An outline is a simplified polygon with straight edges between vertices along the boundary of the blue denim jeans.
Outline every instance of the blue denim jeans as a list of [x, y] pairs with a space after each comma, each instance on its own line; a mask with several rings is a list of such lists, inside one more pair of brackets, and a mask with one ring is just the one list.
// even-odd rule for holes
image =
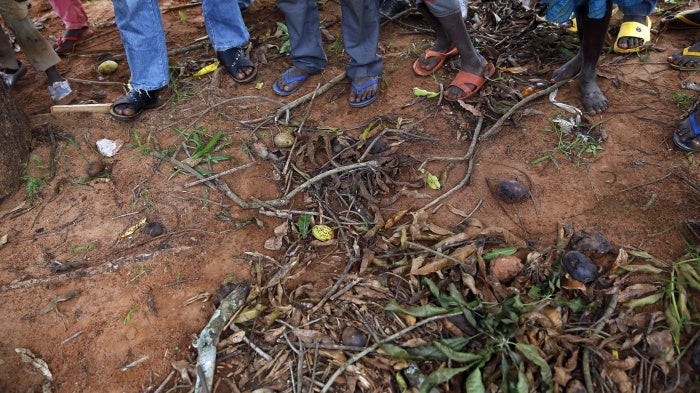
[[[377, 53], [377, 49], [379, 37], [379, 2], [375, 0], [341, 0], [341, 30], [346, 51], [351, 58], [346, 67], [347, 76], [353, 80], [360, 77], [376, 76], [382, 73], [382, 58]], [[277, 6], [283, 12], [288, 30], [291, 48], [291, 59], [294, 66], [312, 74], [320, 73], [327, 65], [327, 58], [323, 48], [321, 36], [319, 30], [319, 14], [316, 0], [277, 0]]]
[[637, 4], [629, 5], [622, 5], [619, 7], [624, 15], [635, 16], [649, 16], [654, 10], [656, 6], [656, 0], [643, 0]]
[[[121, 35], [131, 73], [131, 85], [133, 89], [156, 90], [165, 86], [169, 83], [167, 49], [163, 25], [157, 0], [113, 0], [116, 23]], [[223, 51], [230, 48], [243, 46], [249, 39], [249, 35], [236, 0], [204, 0], [202, 4], [205, 26], [213, 47], [217, 51]], [[249, 5], [252, 0], [241, 0], [242, 3]]]

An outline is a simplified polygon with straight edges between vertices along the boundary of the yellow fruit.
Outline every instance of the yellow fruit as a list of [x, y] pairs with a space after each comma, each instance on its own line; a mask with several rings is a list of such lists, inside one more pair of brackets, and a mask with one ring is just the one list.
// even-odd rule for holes
[[110, 60], [108, 60], [103, 62], [98, 66], [97, 70], [100, 74], [104, 75], [108, 75], [113, 73], [117, 70], [118, 66], [117, 62]]
[[324, 242], [333, 239], [334, 234], [332, 229], [328, 226], [320, 224], [312, 226], [312, 235], [318, 240]]
[[273, 139], [273, 142], [276, 147], [283, 148], [287, 148], [291, 147], [294, 143], [295, 139], [294, 135], [288, 132], [282, 132], [280, 133], [275, 135]]

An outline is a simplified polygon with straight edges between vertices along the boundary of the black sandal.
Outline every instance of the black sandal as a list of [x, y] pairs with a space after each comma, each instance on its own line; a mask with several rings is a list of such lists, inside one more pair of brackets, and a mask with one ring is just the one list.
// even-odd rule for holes
[[[151, 91], [139, 89], [132, 89], [125, 96], [115, 101], [110, 109], [111, 116], [116, 119], [126, 121], [135, 119], [146, 109], [151, 109], [156, 107], [158, 103], [158, 95], [161, 90], [151, 90]], [[125, 115], [119, 114], [113, 109], [119, 105], [127, 105], [133, 107], [135, 111], [133, 115]]]
[[[235, 81], [239, 83], [246, 83], [251, 81], [257, 76], [257, 69], [251, 60], [247, 58], [240, 47], [237, 47], [217, 52], [217, 56], [220, 61], [226, 68]], [[241, 73], [245, 75], [244, 68], [252, 68], [253, 72], [241, 79], [236, 78], [237, 73]]]

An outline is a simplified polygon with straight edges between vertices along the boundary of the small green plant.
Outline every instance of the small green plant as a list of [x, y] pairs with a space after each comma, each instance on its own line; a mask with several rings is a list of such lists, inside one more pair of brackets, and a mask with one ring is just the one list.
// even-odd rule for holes
[[[28, 199], [33, 200], [37, 198], [41, 193], [44, 184], [49, 174], [44, 171], [45, 168], [42, 163], [41, 157], [37, 156], [32, 156], [29, 162], [22, 163], [23, 169], [23, 173], [20, 179], [26, 182], [25, 187]], [[43, 173], [37, 177], [32, 174], [38, 171]]]
[[135, 197], [133, 204], [135, 209], [139, 204], [146, 208], [152, 209], [156, 206], [156, 201], [150, 194], [150, 189], [144, 188], [140, 188], [139, 191], [134, 193]]
[[187, 19], [186, 16], [185, 12], [182, 10], [178, 10], [178, 17], [179, 21], [184, 23], [186, 20]]
[[176, 272], [175, 287], [177, 290], [181, 289], [182, 282], [183, 282], [182, 276], [182, 272], [183, 271], [179, 270]]
[[131, 321], [132, 316], [135, 312], [139, 311], [140, 307], [141, 306], [135, 306], [131, 308], [126, 314], [123, 321], [123, 324], [126, 325]]
[[96, 242], [93, 240], [91, 242], [74, 246], [69, 242], [68, 246], [70, 255], [73, 256], [79, 253], [83, 253], [88, 252], [93, 250]]
[[191, 133], [187, 134], [180, 130], [175, 131], [183, 137], [185, 145], [190, 148], [190, 156], [184, 162], [193, 167], [201, 163], [216, 163], [227, 160], [232, 159], [232, 156], [227, 154], [215, 154], [231, 144], [232, 140], [229, 137], [223, 138], [226, 134], [222, 131], [217, 131], [212, 137], [208, 137], [206, 128], [198, 126], [196, 126]]
[[599, 151], [604, 150], [600, 144], [600, 136], [594, 131], [594, 127], [590, 127], [579, 124], [574, 124], [572, 121], [561, 119], [552, 120], [553, 130], [546, 129], [541, 132], [552, 133], [557, 137], [557, 144], [555, 148], [543, 150], [545, 154], [530, 162], [534, 165], [544, 162], [551, 161], [558, 170], [559, 166], [558, 156], [563, 156], [579, 165], [585, 158], [590, 157], [597, 158]]
[[380, 346], [383, 351], [391, 356], [408, 360], [436, 360], [446, 362], [449, 366], [439, 369], [428, 375], [419, 387], [419, 392], [427, 393], [437, 386], [448, 381], [458, 374], [464, 373], [467, 377], [466, 383], [467, 391], [481, 392], [486, 391], [481, 372], [490, 363], [500, 365], [501, 374], [500, 391], [516, 391], [510, 387], [518, 386], [518, 391], [531, 391], [530, 386], [532, 382], [523, 371], [529, 362], [539, 367], [539, 391], [552, 392], [553, 376], [548, 363], [541, 356], [535, 345], [518, 341], [519, 323], [520, 316], [532, 310], [532, 304], [524, 304], [519, 295], [510, 296], [498, 303], [486, 303], [477, 299], [470, 301], [464, 298], [454, 284], [450, 284], [446, 292], [442, 292], [434, 282], [426, 278], [424, 283], [430, 291], [437, 304], [428, 304], [421, 306], [403, 307], [393, 300], [385, 306], [386, 311], [423, 318], [444, 314], [461, 314], [475, 332], [473, 335], [437, 339], [424, 345], [413, 347], [404, 347], [387, 343]]
[[671, 96], [671, 100], [678, 109], [684, 109], [689, 108], [693, 104], [695, 99], [693, 95], [688, 94], [684, 92], [674, 91]]
[[302, 239], [306, 239], [308, 235], [311, 222], [310, 216], [307, 214], [304, 214], [300, 215], [297, 222], [297, 226], [299, 231], [299, 234]]
[[266, 38], [275, 38], [279, 39], [281, 43], [280, 45], [272, 44], [267, 44], [268, 48], [276, 48], [280, 54], [285, 55], [289, 54], [291, 50], [291, 44], [289, 40], [288, 28], [284, 23], [280, 22], [276, 22], [277, 26], [277, 29], [274, 35]]
[[337, 35], [335, 40], [330, 45], [328, 51], [336, 57], [340, 56], [344, 51], [344, 45], [342, 37], [339, 35]]
[[178, 77], [180, 70], [174, 69], [170, 69], [169, 75], [170, 83], [169, 85], [171, 93], [169, 101], [172, 105], [176, 104], [188, 98], [193, 97], [196, 93], [196, 91], [193, 84], [189, 82]]
[[143, 139], [137, 130], [131, 130], [130, 132], [134, 138], [135, 143], [130, 145], [138, 150], [143, 155], [149, 155], [153, 150], [152, 145], [151, 147], [152, 141], [152, 132], [148, 133], [145, 139], [141, 140]]
[[140, 265], [136, 268], [138, 269], [136, 273], [132, 278], [127, 281], [129, 282], [135, 282], [139, 280], [140, 280], [140, 278], [151, 270], [143, 265]]

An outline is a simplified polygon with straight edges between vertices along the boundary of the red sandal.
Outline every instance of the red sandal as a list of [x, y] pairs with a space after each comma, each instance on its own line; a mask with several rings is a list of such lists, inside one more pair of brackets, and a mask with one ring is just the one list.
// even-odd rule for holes
[[76, 45], [81, 42], [93, 36], [94, 32], [87, 27], [80, 29], [70, 29], [65, 32], [63, 36], [58, 38], [57, 42], [53, 46], [56, 53], [60, 55], [70, 53], [74, 51]]
[[[495, 72], [495, 66], [491, 63], [487, 63], [484, 74], [485, 76], [476, 75], [462, 70], [459, 71], [457, 75], [448, 87], [448, 88], [453, 86], [457, 87], [465, 93], [456, 98], [448, 98], [443, 94], [443, 98], [448, 101], [455, 101], [468, 99], [477, 93], [487, 80], [486, 78], [493, 76]], [[468, 85], [473, 85], [475, 89], [470, 89]]]
[[425, 60], [432, 58], [439, 58], [438, 62], [430, 69], [425, 69], [420, 67], [420, 58], [415, 60], [413, 64], [413, 70], [417, 75], [422, 76], [427, 76], [435, 72], [441, 68], [444, 64], [446, 60], [457, 55], [459, 53], [457, 48], [453, 45], [446, 53], [443, 53], [432, 50], [426, 50], [423, 56]]

